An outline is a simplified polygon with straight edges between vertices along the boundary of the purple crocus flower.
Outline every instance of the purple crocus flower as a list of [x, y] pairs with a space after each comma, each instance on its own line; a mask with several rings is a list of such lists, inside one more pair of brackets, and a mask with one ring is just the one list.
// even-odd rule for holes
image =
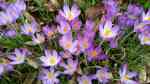
[[36, 34], [32, 36], [33, 45], [34, 44], [40, 44], [44, 42], [45, 40], [45, 36], [41, 33], [36, 33]]
[[76, 31], [80, 30], [80, 28], [82, 24], [82, 23], [79, 19], [75, 19], [73, 20], [72, 20], [70, 24], [71, 24], [72, 29]]
[[71, 27], [70, 27], [69, 23], [68, 23], [65, 21], [61, 21], [60, 23], [60, 27], [59, 25], [58, 28], [59, 33], [64, 34], [65, 34], [71, 31]]
[[57, 72], [52, 68], [48, 69], [50, 70], [44, 69], [42, 70], [39, 75], [39, 79], [43, 81], [41, 82], [44, 84], [59, 84], [59, 79], [57, 78], [60, 74], [61, 73]]
[[28, 55], [31, 55], [31, 51], [30, 53], [27, 49], [23, 48], [21, 49], [15, 49], [14, 53], [8, 57], [11, 61], [10, 64], [16, 65], [14, 64], [20, 64], [24, 63], [25, 60]]
[[90, 61], [95, 60], [102, 60], [107, 58], [107, 56], [105, 54], [104, 55], [100, 46], [96, 47], [90, 46], [86, 51], [86, 53], [88, 57], [86, 58]]
[[77, 78], [78, 83], [81, 84], [92, 84], [92, 78], [89, 76], [84, 75], [82, 76]]
[[108, 82], [112, 77], [112, 75], [109, 71], [107, 67], [103, 67], [105, 68], [101, 68], [99, 71], [98, 69], [94, 77], [92, 78], [97, 79], [98, 79], [99, 82], [103, 84], [107, 84]]
[[132, 78], [137, 76], [137, 73], [135, 72], [128, 72], [128, 68], [127, 64], [123, 64], [125, 65], [122, 65], [121, 69], [119, 71], [120, 76], [120, 80], [122, 84], [139, 84], [137, 81], [131, 80]]
[[24, 11], [26, 7], [24, 0], [16, 0], [16, 2], [11, 4], [10, 3], [6, 9], [5, 7], [5, 11], [0, 13], [0, 17], [1, 21], [0, 19], [0, 25], [4, 25], [9, 23], [9, 24], [16, 21], [17, 17], [18, 19], [19, 17], [22, 13], [22, 11]]
[[13, 70], [13, 66], [11, 65], [9, 60], [7, 59], [1, 58], [0, 62], [1, 60], [0, 65], [0, 77], [4, 72], [8, 71], [12, 71]]
[[73, 42], [72, 34], [70, 33], [66, 33], [68, 34], [63, 35], [61, 39], [59, 41], [60, 46], [61, 46], [65, 49], [63, 50], [67, 50], [71, 53], [72, 53], [76, 52], [77, 48], [77, 42], [78, 44], [77, 40], [74, 40]]
[[37, 30], [37, 26], [35, 22], [30, 23], [32, 24], [27, 23], [22, 25], [21, 28], [22, 33], [26, 35], [31, 35], [32, 36]]
[[15, 37], [16, 35], [16, 31], [12, 29], [8, 30], [4, 33], [4, 36], [9, 37]]
[[116, 38], [116, 36], [117, 36], [119, 31], [119, 27], [117, 26], [112, 27], [112, 25], [113, 25], [111, 21], [106, 21], [104, 25], [102, 22], [99, 26], [99, 31], [100, 37], [104, 40], [108, 40]]
[[150, 25], [150, 8], [147, 13], [143, 12], [142, 17], [142, 21], [144, 22], [148, 22]]
[[118, 10], [117, 2], [114, 0], [103, 0], [104, 6], [106, 10], [107, 13], [105, 17], [106, 18], [110, 20], [111, 20], [112, 17], [117, 15], [119, 8]]
[[150, 34], [146, 34], [142, 33], [140, 34], [139, 34], [138, 38], [140, 39], [140, 43], [143, 45], [150, 45]]
[[42, 65], [46, 67], [50, 66], [54, 67], [52, 66], [55, 66], [60, 62], [61, 58], [55, 50], [50, 50], [52, 51], [45, 50], [45, 56], [40, 57], [40, 60], [44, 63]]
[[71, 10], [67, 4], [66, 3], [63, 7], [63, 10], [61, 10], [60, 9], [59, 14], [65, 18], [66, 20], [71, 21], [78, 17], [80, 15], [80, 11], [76, 5], [74, 4], [71, 8]]
[[67, 63], [64, 63], [64, 62], [59, 65], [65, 68], [65, 69], [63, 73], [65, 74], [69, 74], [70, 75], [74, 74], [75, 71], [76, 73], [78, 66], [78, 61], [77, 60], [69, 59], [68, 58]]
[[48, 37], [52, 37], [53, 36], [55, 32], [53, 28], [52, 30], [52, 27], [50, 27], [47, 25], [43, 27], [43, 31], [46, 36]]

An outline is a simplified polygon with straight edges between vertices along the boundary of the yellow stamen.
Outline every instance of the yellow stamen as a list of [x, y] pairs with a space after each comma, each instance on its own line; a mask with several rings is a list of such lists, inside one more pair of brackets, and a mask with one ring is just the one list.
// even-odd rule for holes
[[54, 33], [50, 31], [49, 33], [48, 31], [48, 36], [51, 37]]
[[83, 84], [89, 84], [89, 81], [87, 80], [83, 80]]
[[68, 16], [69, 20], [72, 20], [73, 18], [73, 16], [71, 12], [72, 11], [68, 12]]
[[53, 56], [51, 56], [49, 60], [50, 65], [55, 65], [57, 62], [57, 58]]
[[129, 80], [128, 74], [127, 76], [126, 74], [123, 78], [123, 80]]
[[97, 56], [97, 51], [95, 50], [94, 49], [91, 53], [92, 56], [95, 57]]
[[150, 38], [148, 37], [144, 37], [144, 40], [142, 41], [146, 42], [150, 42]]
[[144, 20], [146, 20], [150, 21], [150, 17], [145, 17]]
[[105, 28], [104, 31], [104, 36], [111, 36], [113, 34], [110, 28]]
[[32, 32], [32, 27], [29, 27], [28, 30], [28, 32]]
[[68, 49], [72, 47], [72, 43], [70, 42], [69, 41], [66, 45], [66, 49], [67, 47]]
[[67, 32], [67, 28], [66, 26], [63, 30], [65, 33]]

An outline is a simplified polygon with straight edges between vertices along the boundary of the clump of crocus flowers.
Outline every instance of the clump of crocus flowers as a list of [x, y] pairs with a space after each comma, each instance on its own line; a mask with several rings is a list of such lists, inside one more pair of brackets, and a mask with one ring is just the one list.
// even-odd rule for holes
[[[85, 23], [81, 21], [79, 17], [81, 13], [80, 8], [74, 3], [71, 7], [67, 4], [64, 5], [63, 8], [58, 11], [58, 15], [56, 16], [55, 20], [57, 24], [51, 25], [47, 24], [41, 27], [36, 20], [36, 18], [19, 25], [19, 31], [13, 29], [5, 31], [2, 35], [10, 38], [14, 37], [18, 35], [26, 36], [31, 38], [31, 42], [24, 43], [29, 44], [33, 46], [40, 46], [41, 53], [39, 57], [35, 55], [36, 61], [31, 59], [33, 54], [31, 50], [27, 47], [21, 48], [15, 48], [13, 53], [12, 51], [7, 57], [2, 57], [0, 60], [0, 75], [2, 76], [4, 72], [9, 72], [14, 70], [16, 65], [23, 64], [29, 64], [35, 68], [39, 70], [39, 74], [38, 79], [42, 81], [43, 84], [61, 84], [59, 77], [64, 75], [70, 77], [76, 76], [74, 80], [79, 84], [93, 84], [93, 80], [97, 80], [98, 83], [106, 84], [110, 82], [113, 78], [113, 74], [110, 69], [107, 65], [94, 67], [95, 71], [92, 73], [88, 73], [88, 71], [84, 71], [81, 65], [82, 63], [89, 64], [95, 62], [100, 63], [104, 61], [109, 61], [109, 55], [103, 50], [102, 43], [104, 42], [108, 43], [110, 48], [118, 48], [118, 38], [121, 38], [119, 34], [123, 32], [124, 27], [134, 27], [133, 31], [137, 33], [139, 38], [142, 45], [150, 45], [150, 29], [149, 31], [150, 25], [150, 10], [146, 12], [140, 7], [136, 5], [129, 5], [127, 10], [128, 11], [119, 15], [119, 9], [117, 4], [115, 0], [103, 0], [104, 5], [107, 13], [102, 18], [97, 25], [93, 19], [87, 19]], [[23, 15], [23, 11], [27, 8], [24, 0], [16, 0], [16, 2], [9, 4], [2, 4], [1, 6], [5, 11], [0, 12], [0, 25], [12, 24], [15, 23], [18, 18]], [[129, 72], [127, 64], [123, 64], [118, 72], [120, 76], [119, 81], [122, 84], [140, 84], [138, 80], [134, 80], [139, 74], [135, 72]], [[61, 48], [61, 51], [56, 48], [45, 46], [41, 46], [45, 44], [51, 43], [52, 40], [57, 38], [56, 45], [52, 46], [57, 46]], [[96, 38], [102, 41], [98, 45], [95, 41]], [[113, 19], [117, 17], [117, 24]], [[85, 60], [79, 59], [82, 55]], [[132, 11], [132, 9], [137, 11]], [[85, 69], [88, 67], [84, 67]], [[62, 70], [59, 69], [62, 68]]]

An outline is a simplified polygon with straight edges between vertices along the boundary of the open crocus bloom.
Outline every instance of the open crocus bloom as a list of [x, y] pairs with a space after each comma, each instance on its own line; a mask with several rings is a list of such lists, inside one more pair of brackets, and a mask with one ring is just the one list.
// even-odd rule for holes
[[62, 63], [59, 65], [65, 68], [65, 69], [63, 73], [66, 74], [72, 75], [77, 69], [78, 63], [78, 61], [76, 60], [68, 59], [67, 61], [67, 65], [66, 63]]
[[40, 44], [44, 42], [45, 40], [45, 36], [41, 33], [37, 33], [36, 35], [32, 36], [33, 45], [34, 44]]
[[106, 21], [105, 24], [102, 24], [102, 22], [99, 26], [100, 37], [104, 39], [105, 40], [107, 40], [115, 38], [118, 34], [118, 30], [119, 30], [118, 26], [116, 26], [112, 27], [112, 22], [110, 21]]
[[145, 13], [144, 11], [142, 17], [143, 21], [147, 21], [150, 22], [150, 9], [145, 15]]
[[58, 72], [54, 72], [56, 71], [52, 68], [48, 70], [47, 69], [43, 69], [40, 73], [39, 75], [39, 79], [42, 80], [43, 84], [58, 84], [59, 83], [59, 79], [56, 77], [60, 75], [59, 74]]
[[145, 45], [150, 45], [150, 35], [148, 34], [139, 34], [139, 36], [138, 36], [142, 45], [147, 44]]
[[55, 66], [60, 62], [61, 58], [60, 58], [55, 50], [50, 51], [46, 50], [45, 51], [45, 56], [40, 57], [40, 60], [43, 62], [43, 66], [47, 66], [45, 67], [51, 66]]
[[84, 75], [80, 77], [78, 77], [78, 83], [81, 84], [92, 84], [92, 78], [89, 76]]
[[70, 10], [69, 6], [66, 4], [63, 6], [63, 10], [61, 10], [59, 11], [60, 15], [64, 17], [66, 20], [71, 21], [78, 17], [80, 15], [80, 11], [76, 5], [73, 5]]
[[137, 73], [135, 72], [128, 72], [128, 68], [127, 64], [124, 64], [121, 68], [119, 72], [120, 75], [120, 79], [122, 84], [139, 84], [137, 81], [131, 80], [132, 78], [137, 76]]
[[60, 26], [58, 26], [58, 30], [61, 34], [65, 34], [71, 31], [71, 28], [69, 24], [65, 21], [61, 21], [60, 24]]
[[76, 52], [77, 48], [77, 40], [74, 40], [73, 42], [72, 34], [70, 33], [66, 33], [68, 34], [63, 35], [61, 39], [59, 41], [60, 46], [61, 46], [66, 50], [67, 50], [71, 53], [72, 53]]

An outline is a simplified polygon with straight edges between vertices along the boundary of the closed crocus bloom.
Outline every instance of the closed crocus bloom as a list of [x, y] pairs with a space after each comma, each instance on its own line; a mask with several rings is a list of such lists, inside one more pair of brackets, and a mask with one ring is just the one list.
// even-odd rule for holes
[[37, 30], [37, 26], [34, 22], [30, 24], [29, 23], [23, 24], [21, 27], [21, 32], [26, 35], [31, 35], [32, 36]]
[[64, 63], [64, 62], [59, 65], [65, 68], [63, 69], [65, 69], [63, 73], [66, 74], [73, 75], [75, 71], [76, 73], [78, 66], [78, 61], [77, 60], [69, 59], [68, 58], [67, 63]]
[[46, 67], [54, 67], [55, 66], [60, 62], [61, 58], [55, 50], [50, 50], [52, 51], [46, 50], [45, 51], [45, 56], [40, 57], [40, 61], [41, 60], [43, 64], [42, 65]]
[[40, 72], [39, 77], [40, 80], [42, 80], [42, 83], [45, 84], [58, 84], [59, 83], [59, 79], [57, 77], [60, 75], [58, 71], [57, 73], [54, 69], [55, 68], [51, 68], [49, 69], [44, 69]]
[[142, 19], [143, 22], [148, 22], [150, 25], [150, 9], [147, 13], [143, 12]]
[[84, 75], [82, 76], [77, 78], [78, 83], [81, 84], [92, 84], [92, 78], [89, 76]]
[[96, 72], [95, 77], [96, 80], [97, 78], [99, 82], [103, 84], [107, 84], [108, 82], [112, 77], [112, 75], [109, 71], [107, 67], [103, 67], [105, 68], [102, 68]]
[[117, 36], [119, 31], [119, 27], [117, 26], [112, 27], [112, 22], [110, 21], [106, 21], [104, 25], [102, 22], [99, 26], [99, 31], [100, 37], [104, 40], [109, 40], [115, 38], [117, 37], [115, 36]]
[[10, 64], [16, 65], [14, 64], [20, 64], [24, 63], [25, 60], [28, 55], [32, 55], [31, 54], [27, 49], [23, 48], [21, 49], [15, 49], [14, 53], [8, 57], [11, 61]]
[[74, 4], [71, 8], [71, 10], [67, 4], [66, 3], [63, 7], [63, 8], [64, 9], [59, 11], [60, 15], [64, 17], [66, 20], [71, 21], [78, 17], [80, 15], [80, 11], [76, 5]]
[[146, 34], [140, 33], [142, 34], [139, 34], [138, 38], [140, 39], [140, 43], [143, 45], [150, 45], [150, 34]]
[[59, 33], [64, 34], [65, 34], [71, 31], [71, 28], [69, 24], [65, 21], [61, 21], [60, 23], [60, 27], [59, 25], [58, 28]]
[[64, 48], [64, 50], [67, 50], [71, 53], [75, 53], [77, 49], [77, 45], [78, 41], [76, 40], [73, 41], [72, 34], [70, 33], [66, 33], [68, 34], [63, 35], [59, 41], [60, 46]]
[[136, 81], [132, 80], [132, 78], [137, 76], [137, 73], [135, 72], [130, 72], [129, 73], [127, 64], [123, 64], [119, 71], [121, 84], [141, 84]]
[[44, 42], [45, 41], [45, 37], [42, 33], [38, 33], [33, 36], [32, 37], [33, 44], [40, 44]]
[[79, 19], [75, 19], [73, 20], [72, 20], [70, 24], [71, 24], [72, 29], [76, 31], [80, 30], [80, 28], [82, 24], [82, 23]]

